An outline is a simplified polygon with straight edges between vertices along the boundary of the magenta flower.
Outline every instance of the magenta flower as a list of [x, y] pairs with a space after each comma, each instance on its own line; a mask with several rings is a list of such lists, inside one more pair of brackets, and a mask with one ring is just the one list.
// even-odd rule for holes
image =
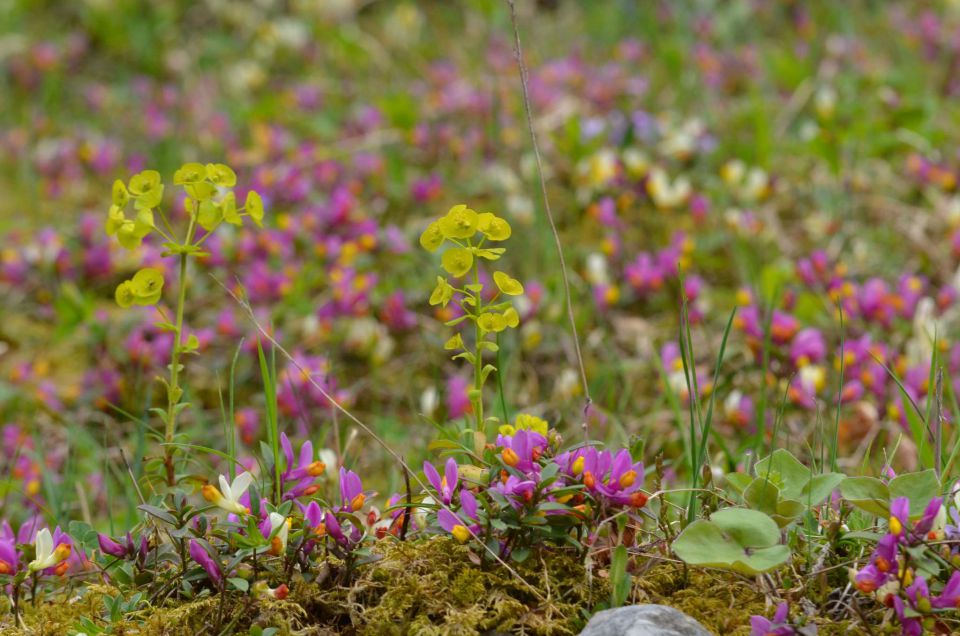
[[468, 380], [463, 375], [453, 375], [447, 380], [446, 387], [446, 396], [447, 418], [451, 420], [460, 418], [470, 411], [472, 406], [468, 397], [467, 393], [469, 386]]
[[498, 481], [488, 489], [492, 492], [498, 493], [504, 497], [513, 508], [518, 509], [523, 507], [528, 503], [532, 501], [536, 488], [536, 482], [530, 480], [522, 479], [514, 475], [509, 475], [506, 480]]
[[793, 339], [790, 348], [790, 358], [796, 366], [805, 366], [811, 363], [819, 363], [826, 357], [826, 344], [823, 335], [818, 329], [812, 328], [806, 328], [799, 331]]
[[189, 551], [190, 557], [204, 569], [211, 580], [217, 588], [221, 588], [223, 583], [223, 574], [221, 566], [208, 549], [196, 539], [191, 539], [189, 545]]
[[354, 472], [341, 467], [339, 472], [340, 478], [341, 510], [349, 512], [355, 512], [361, 509], [365, 502], [366, 494], [363, 490], [362, 483], [358, 475]]
[[543, 451], [547, 446], [547, 439], [542, 435], [531, 430], [519, 429], [512, 436], [499, 434], [496, 441], [498, 446], [502, 448], [501, 457], [505, 464], [526, 474], [539, 473], [539, 466], [538, 461]]
[[931, 602], [932, 607], [943, 609], [960, 609], [960, 571], [954, 571], [940, 595]]
[[751, 624], [751, 636], [793, 636], [798, 633], [796, 629], [787, 623], [789, 618], [788, 613], [788, 604], [784, 602], [777, 607], [772, 620], [759, 615], [752, 616], [750, 620]]
[[291, 442], [285, 433], [281, 433], [281, 444], [286, 460], [286, 467], [280, 478], [288, 485], [284, 495], [284, 500], [293, 499], [308, 494], [316, 478], [325, 472], [326, 466], [322, 461], [314, 460], [314, 453], [312, 444], [309, 440], [303, 443], [300, 450], [299, 459], [295, 458]]
[[456, 493], [459, 481], [458, 474], [458, 467], [456, 461], [452, 457], [447, 460], [445, 467], [444, 474], [442, 478], [432, 464], [425, 461], [423, 467], [426, 478], [437, 493], [444, 504], [449, 505]]

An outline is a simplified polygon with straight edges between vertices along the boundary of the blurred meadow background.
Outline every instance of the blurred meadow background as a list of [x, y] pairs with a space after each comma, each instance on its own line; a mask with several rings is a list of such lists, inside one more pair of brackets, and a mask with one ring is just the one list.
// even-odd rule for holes
[[[487, 407], [508, 421], [521, 409], [541, 415], [571, 440], [580, 434], [585, 402], [565, 309], [561, 272], [541, 197], [521, 97], [509, 8], [499, 1], [87, 0], [72, 2], [2, 0], [0, 12], [0, 423], [3, 427], [0, 516], [17, 520], [40, 511], [53, 524], [79, 518], [111, 532], [136, 522], [137, 486], [149, 488], [160, 426], [149, 410], [163, 400], [155, 380], [169, 362], [171, 335], [157, 328], [153, 309], [121, 310], [113, 300], [115, 287], [142, 265], [170, 269], [152, 238], [137, 261], [103, 233], [112, 182], [149, 167], [167, 176], [186, 161], [223, 161], [264, 198], [267, 230], [226, 228], [206, 243], [185, 322], [203, 361], [186, 364], [189, 410], [179, 430], [195, 451], [181, 456], [177, 472], [203, 481], [236, 434], [239, 458], [259, 453], [267, 416], [253, 325], [221, 285], [246, 295], [258, 316], [313, 377], [416, 466], [429, 456], [430, 440], [455, 437], [469, 422], [469, 368], [442, 353], [452, 309], [428, 305], [438, 267], [416, 242], [428, 223], [459, 202], [504, 216], [514, 229], [504, 267], [524, 282], [519, 329], [501, 334], [498, 380], [488, 388]], [[785, 1], [584, 2], [518, 2], [534, 119], [553, 209], [570, 268], [572, 300], [593, 404], [586, 413], [592, 437], [633, 448], [635, 458], [661, 462], [668, 482], [685, 471], [692, 408], [716, 394], [712, 425], [716, 465], [730, 471], [772, 448], [786, 447], [816, 464], [873, 472], [928, 467], [932, 442], [917, 416], [938, 407], [945, 417], [944, 454], [954, 466], [960, 365], [957, 316], [960, 198], [957, 194], [960, 4], [950, 1], [815, 3]], [[280, 431], [338, 451], [381, 494], [403, 489], [394, 460], [335, 412], [297, 368], [276, 357]], [[689, 332], [699, 392], [691, 397], [679, 347]], [[716, 376], [721, 340], [732, 315], [732, 326]], [[940, 403], [932, 397], [940, 367], [944, 372]]]

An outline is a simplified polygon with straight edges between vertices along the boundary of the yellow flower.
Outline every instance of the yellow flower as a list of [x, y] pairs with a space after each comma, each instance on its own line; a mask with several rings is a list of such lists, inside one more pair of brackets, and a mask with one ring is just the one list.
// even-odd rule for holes
[[495, 271], [493, 277], [496, 284], [502, 293], [509, 295], [521, 295], [524, 291], [521, 283], [504, 272], [499, 271]]
[[124, 220], [117, 230], [116, 234], [118, 241], [124, 249], [132, 250], [137, 248], [141, 244], [143, 237], [137, 230], [137, 226], [134, 221]]
[[473, 265], [474, 259], [473, 255], [469, 250], [462, 248], [453, 248], [446, 251], [442, 257], [442, 266], [447, 272], [456, 277], [462, 276], [468, 272]]
[[459, 332], [452, 337], [447, 340], [444, 345], [444, 350], [452, 350], [464, 348], [462, 336]]
[[465, 205], [461, 204], [450, 209], [447, 214], [438, 221], [439, 228], [445, 238], [454, 239], [466, 239], [472, 237], [477, 230], [479, 220], [479, 216], [474, 210], [470, 209]]
[[223, 218], [223, 213], [219, 205], [210, 199], [200, 202], [197, 218], [197, 223], [208, 232], [212, 231], [220, 222]]
[[529, 430], [540, 434], [541, 435], [546, 436], [548, 431], [548, 423], [544, 420], [534, 415], [523, 413], [521, 413], [516, 416], [515, 423], [515, 428], [518, 429]]
[[223, 215], [223, 219], [227, 222], [237, 226], [241, 226], [243, 222], [242, 219], [237, 210], [235, 196], [233, 192], [229, 192], [224, 197], [220, 203], [220, 207]]
[[176, 171], [174, 175], [174, 184], [179, 185], [194, 184], [203, 181], [206, 177], [206, 169], [203, 164], [193, 162], [184, 164], [181, 168]]
[[110, 236], [114, 236], [126, 220], [122, 207], [114, 204], [109, 209], [105, 230], [107, 235]]
[[452, 287], [445, 278], [438, 276], [437, 279], [437, 284], [430, 297], [429, 302], [430, 306], [439, 305], [445, 307], [451, 299], [454, 291]]
[[507, 221], [490, 213], [480, 213], [478, 219], [478, 229], [489, 239], [495, 241], [503, 241], [509, 238], [512, 232], [510, 225]]
[[137, 304], [144, 305], [152, 305], [157, 303], [160, 299], [164, 283], [164, 279], [162, 274], [159, 270], [152, 268], [144, 268], [136, 273], [130, 283]]
[[115, 180], [112, 191], [112, 205], [122, 209], [128, 202], [130, 197], [129, 193], [121, 180]]
[[262, 222], [264, 217], [264, 210], [262, 200], [259, 194], [254, 191], [250, 191], [246, 198], [245, 205], [245, 209], [257, 226], [262, 228], [263, 226]]
[[430, 223], [421, 235], [419, 241], [421, 246], [426, 250], [433, 253], [444, 242], [444, 236], [437, 221]]
[[189, 196], [196, 201], [201, 201], [209, 199], [213, 196], [216, 191], [215, 186], [208, 182], [204, 181], [184, 185], [184, 189]]
[[122, 308], [128, 308], [133, 305], [136, 299], [131, 281], [123, 281], [116, 289], [115, 294], [115, 299], [118, 305]]
[[149, 208], [156, 207], [162, 199], [163, 191], [160, 174], [154, 170], [145, 170], [131, 177], [129, 184], [129, 192], [134, 196], [138, 208]]
[[234, 187], [237, 181], [235, 172], [228, 166], [224, 164], [206, 164], [206, 176], [214, 185], [225, 187]]
[[517, 311], [513, 307], [509, 307], [503, 314], [507, 327], [512, 328], [516, 328], [519, 324], [519, 316]]
[[503, 315], [495, 312], [489, 312], [481, 315], [478, 319], [478, 324], [483, 331], [492, 332], [498, 332], [503, 331], [506, 327], [506, 321]]

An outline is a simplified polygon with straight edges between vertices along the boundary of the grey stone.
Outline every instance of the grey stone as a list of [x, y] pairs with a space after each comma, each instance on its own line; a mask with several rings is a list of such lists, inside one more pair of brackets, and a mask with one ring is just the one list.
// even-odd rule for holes
[[712, 636], [699, 622], [681, 612], [668, 606], [649, 604], [629, 606], [605, 610], [594, 615], [579, 636]]

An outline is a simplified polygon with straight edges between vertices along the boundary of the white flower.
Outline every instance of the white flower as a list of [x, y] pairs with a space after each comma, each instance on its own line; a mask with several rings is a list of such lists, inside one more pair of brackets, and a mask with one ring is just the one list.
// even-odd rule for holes
[[269, 519], [271, 526], [271, 534], [273, 535], [272, 544], [272, 548], [273, 552], [280, 554], [286, 549], [290, 525], [291, 521], [281, 514], [272, 511], [269, 515]]
[[208, 484], [201, 489], [204, 498], [222, 509], [235, 514], [247, 514], [249, 509], [238, 501], [245, 494], [252, 483], [254, 478], [250, 473], [245, 471], [234, 479], [233, 484], [229, 483], [224, 475], [219, 476], [220, 489]]
[[71, 550], [70, 544], [61, 544], [54, 548], [52, 535], [48, 529], [44, 528], [39, 531], [35, 540], [35, 554], [36, 558], [28, 565], [29, 571], [34, 572], [44, 570], [55, 566], [69, 557]]
[[684, 177], [677, 177], [672, 184], [664, 170], [660, 168], [654, 168], [650, 173], [647, 185], [647, 190], [656, 207], [662, 210], [667, 210], [676, 208], [686, 203], [690, 196], [692, 189], [689, 180]]

